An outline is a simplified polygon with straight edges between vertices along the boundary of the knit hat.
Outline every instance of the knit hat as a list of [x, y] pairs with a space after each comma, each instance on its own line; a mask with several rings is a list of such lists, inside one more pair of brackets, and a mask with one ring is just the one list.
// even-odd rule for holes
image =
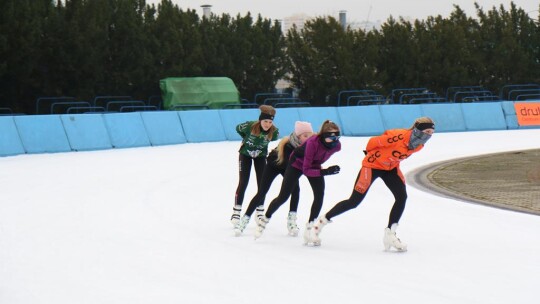
[[304, 133], [308, 132], [313, 133], [313, 131], [311, 123], [302, 121], [297, 121], [296, 120], [295, 125], [294, 133], [298, 136]]

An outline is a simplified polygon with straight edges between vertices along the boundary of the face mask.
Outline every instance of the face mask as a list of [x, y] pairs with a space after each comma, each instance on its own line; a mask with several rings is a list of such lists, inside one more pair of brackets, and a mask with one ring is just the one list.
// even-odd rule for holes
[[339, 140], [340, 136], [340, 132], [338, 131], [336, 132], [325, 132], [321, 133], [321, 137], [324, 139], [328, 138], [332, 140], [332, 141], [336, 141]]
[[[325, 133], [321, 133], [321, 141], [325, 147], [332, 148], [336, 147], [339, 141], [340, 136], [340, 132], [323, 132]], [[326, 139], [330, 139], [332, 140], [331, 142], [327, 142]]]
[[416, 149], [419, 145], [424, 144], [431, 138], [431, 135], [429, 134], [424, 133], [424, 132], [414, 128], [411, 134], [411, 135], [408, 146], [409, 149], [412, 150]]

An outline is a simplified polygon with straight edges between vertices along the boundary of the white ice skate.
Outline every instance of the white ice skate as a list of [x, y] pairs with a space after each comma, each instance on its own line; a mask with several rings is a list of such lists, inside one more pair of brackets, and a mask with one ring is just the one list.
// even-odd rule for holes
[[295, 212], [289, 212], [288, 214], [287, 223], [288, 235], [291, 236], [295, 237], [298, 236], [299, 230], [298, 226], [296, 222], [297, 218], [297, 213]]
[[257, 219], [257, 226], [255, 232], [255, 239], [257, 239], [261, 237], [264, 231], [267, 224], [268, 224], [269, 220], [270, 219], [265, 216], [261, 217], [263, 218]]
[[305, 243], [309, 246], [320, 246], [321, 244], [321, 240], [319, 236], [322, 231], [323, 227], [330, 222], [323, 216], [316, 220], [313, 224], [310, 230], [306, 228], [307, 238], [305, 233]]
[[236, 224], [234, 228], [235, 236], [240, 236], [243, 232], [248, 224], [250, 220], [250, 217], [246, 215], [244, 215], [237, 224]]
[[231, 222], [234, 227], [240, 220], [240, 217], [242, 206], [240, 205], [235, 205], [233, 208], [233, 213], [231, 217]]
[[385, 251], [391, 251], [392, 247], [401, 252], [407, 251], [407, 245], [400, 240], [396, 235], [396, 230], [399, 224], [395, 223], [393, 224], [392, 224], [391, 228], [385, 228], [385, 232], [383, 240]]
[[264, 207], [265, 206], [261, 205], [256, 208], [256, 215], [258, 219], [260, 219], [264, 216], [265, 210], [264, 212]]

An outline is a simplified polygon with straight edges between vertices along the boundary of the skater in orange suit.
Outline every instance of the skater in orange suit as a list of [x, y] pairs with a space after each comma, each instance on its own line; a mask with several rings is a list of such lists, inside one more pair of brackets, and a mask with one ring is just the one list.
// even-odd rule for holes
[[364, 152], [365, 156], [362, 163], [362, 167], [356, 179], [352, 193], [349, 198], [338, 203], [330, 210], [316, 221], [311, 232], [311, 244], [320, 245], [319, 235], [322, 229], [332, 218], [358, 206], [365, 197], [371, 185], [377, 178], [381, 178], [393, 194], [395, 201], [390, 213], [388, 225], [385, 229], [383, 243], [386, 251], [393, 247], [399, 251], [406, 251], [407, 247], [396, 235], [397, 226], [405, 208], [407, 197], [405, 180], [399, 166], [401, 162], [422, 149], [424, 145], [431, 137], [436, 129], [433, 120], [428, 117], [419, 117], [409, 129], [394, 129], [388, 130], [381, 135], [370, 138]]

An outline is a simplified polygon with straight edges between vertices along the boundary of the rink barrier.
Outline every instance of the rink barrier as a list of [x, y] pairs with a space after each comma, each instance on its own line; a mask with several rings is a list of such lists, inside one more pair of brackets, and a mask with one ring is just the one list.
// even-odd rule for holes
[[190, 110], [188, 111], [179, 111], [178, 114], [182, 123], [182, 124], [187, 141], [193, 143], [206, 142], [225, 141], [227, 140], [225, 132], [221, 122], [219, 110]]
[[[0, 156], [7, 156], [23, 154], [98, 150], [114, 148], [126, 148], [191, 143], [223, 141], [238, 141], [241, 137], [234, 131], [237, 124], [245, 121], [258, 119], [259, 109], [223, 109], [217, 110], [164, 111], [156, 112], [110, 113], [15, 116], [0, 116]], [[409, 128], [416, 117], [429, 116], [435, 120], [437, 132], [453, 132], [536, 128], [540, 127], [518, 127], [513, 101], [508, 101], [496, 102], [435, 104], [405, 105], [381, 105], [334, 107], [292, 108], [278, 108], [274, 122], [280, 130], [280, 137], [288, 135], [293, 131], [295, 120], [311, 121], [314, 131], [318, 131], [323, 121], [329, 119], [341, 126], [343, 136], [369, 136], [381, 134], [387, 129], [396, 128]]]
[[440, 103], [442, 104], [422, 104], [421, 107], [423, 116], [427, 116], [432, 118], [436, 123], [437, 132], [457, 132], [467, 130], [467, 129], [464, 117], [463, 117], [461, 104], [456, 103], [452, 103], [446, 104]]
[[17, 130], [13, 116], [0, 116], [0, 156], [7, 156], [20, 154], [24, 154], [25, 150], [22, 144], [21, 139]]
[[325, 120], [330, 120], [336, 122], [341, 128], [341, 120], [336, 107], [301, 107], [303, 108], [298, 108], [299, 120], [304, 121], [310, 122], [314, 131], [317, 132], [319, 131], [320, 127]]
[[349, 136], [369, 136], [383, 133], [385, 129], [382, 117], [378, 105], [368, 105], [366, 106], [357, 106], [337, 107], [337, 111], [340, 118], [340, 126], [344, 135]]
[[61, 115], [60, 118], [67, 136], [72, 151], [89, 151], [94, 150], [109, 149], [113, 148], [105, 123], [101, 115], [93, 114], [78, 114], [74, 115]]
[[[299, 115], [298, 108], [278, 108], [274, 120], [274, 124], [279, 128], [280, 137], [287, 136], [294, 131], [294, 125], [295, 121], [301, 120]], [[313, 129], [318, 131], [317, 126], [313, 126]]]
[[160, 112], [151, 111], [147, 112], [141, 112], [140, 114], [149, 139], [151, 145], [154, 146], [186, 143], [187, 141], [178, 113], [173, 111], [167, 112]]
[[219, 113], [223, 130], [224, 130], [225, 134], [227, 140], [242, 140], [241, 136], [236, 132], [236, 126], [239, 124], [244, 122], [258, 119], [259, 113], [260, 115], [260, 110], [256, 109], [246, 109], [239, 111], [235, 109], [229, 109], [227, 110], [220, 110]]
[[384, 129], [408, 128], [412, 125], [416, 118], [423, 116], [422, 110], [420, 106], [415, 104], [411, 105], [401, 105], [393, 104], [391, 105], [387, 105], [379, 106], [379, 110], [383, 121]]
[[34, 115], [32, 116], [15, 116], [14, 119], [22, 144], [26, 153], [44, 153], [65, 152], [72, 151], [72, 149], [67, 138], [66, 132], [63, 126], [59, 115]]
[[141, 112], [133, 112], [129, 113], [118, 113], [102, 114], [105, 121], [105, 125], [108, 131], [113, 148], [125, 148], [150, 146], [150, 140], [147, 133], [141, 116]]
[[476, 103], [462, 104], [462, 111], [466, 126], [466, 131], [498, 130], [507, 129], [507, 126], [504, 114], [500, 102], [485, 102], [483, 103]]

